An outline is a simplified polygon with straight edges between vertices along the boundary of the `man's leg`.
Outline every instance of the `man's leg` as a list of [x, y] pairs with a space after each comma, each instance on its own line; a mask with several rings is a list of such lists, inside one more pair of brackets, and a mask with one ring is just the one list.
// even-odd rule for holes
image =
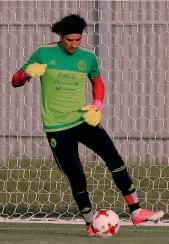
[[[72, 194], [87, 225], [89, 226], [88, 229], [90, 229], [90, 224], [93, 218], [93, 215], [91, 203], [88, 195], [86, 183], [86, 178], [79, 158], [78, 151], [78, 142], [76, 139], [76, 129], [74, 128], [75, 129], [64, 130], [66, 131], [54, 132], [50, 132], [46, 133], [47, 135], [48, 140], [53, 153], [54, 157], [59, 168], [67, 177], [67, 179], [71, 187], [72, 193]], [[91, 232], [93, 230], [88, 230], [88, 231], [90, 235], [95, 234]]]
[[111, 173], [115, 183], [123, 195], [129, 207], [131, 214], [131, 219], [134, 224], [138, 224], [144, 221], [149, 220], [155, 221], [160, 219], [164, 214], [162, 211], [158, 212], [148, 211], [150, 210], [141, 209], [139, 203], [137, 195], [136, 190], [130, 177], [125, 166], [124, 162], [119, 154], [116, 149], [111, 139], [104, 129], [100, 126], [93, 127], [85, 123], [81, 125], [81, 129], [79, 134], [80, 142], [82, 143], [91, 149], [96, 153], [105, 161], [106, 165]]

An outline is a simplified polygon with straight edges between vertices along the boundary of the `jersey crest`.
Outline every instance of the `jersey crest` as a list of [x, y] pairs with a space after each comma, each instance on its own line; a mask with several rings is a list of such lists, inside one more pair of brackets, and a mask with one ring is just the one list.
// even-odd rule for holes
[[85, 70], [86, 68], [86, 64], [84, 60], [80, 60], [78, 63], [78, 69], [81, 70]]

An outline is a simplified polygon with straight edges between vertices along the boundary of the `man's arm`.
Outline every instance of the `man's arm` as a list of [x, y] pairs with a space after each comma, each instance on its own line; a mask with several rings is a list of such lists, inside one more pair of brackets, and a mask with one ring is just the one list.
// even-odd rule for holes
[[99, 75], [94, 79], [90, 79], [92, 86], [93, 100], [96, 101], [94, 100], [98, 100], [102, 102], [103, 102], [105, 93], [105, 89], [104, 84], [100, 75]]
[[26, 82], [27, 81], [29, 81], [32, 77], [31, 75], [26, 72], [27, 67], [31, 64], [38, 63], [40, 63], [40, 56], [41, 48], [38, 47], [31, 55], [21, 68], [21, 69], [14, 74], [12, 78], [12, 81], [11, 82], [13, 87], [19, 87], [23, 86]]
[[86, 112], [83, 115], [83, 120], [84, 118], [85, 122], [92, 126], [97, 126], [100, 122], [102, 118], [103, 105], [103, 101], [105, 92], [104, 84], [100, 75], [100, 71], [98, 65], [97, 59], [95, 55], [93, 55], [92, 63], [91, 68], [88, 74], [88, 77], [92, 84], [93, 102], [92, 104], [89, 104], [82, 107], [81, 110]]
[[104, 87], [104, 83], [103, 82], [100, 74], [100, 70], [98, 66], [98, 62], [96, 57], [93, 53], [92, 60], [91, 68], [88, 74], [88, 77], [91, 82], [92, 86], [93, 95], [93, 99], [94, 101], [98, 100], [103, 103], [104, 95], [105, 91]]

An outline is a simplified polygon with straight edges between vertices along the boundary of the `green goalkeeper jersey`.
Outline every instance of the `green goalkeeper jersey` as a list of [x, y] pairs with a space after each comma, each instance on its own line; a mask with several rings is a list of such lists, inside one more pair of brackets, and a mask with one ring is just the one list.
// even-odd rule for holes
[[58, 131], [67, 129], [75, 126], [83, 122], [84, 122], [82, 116], [84, 112], [79, 109], [86, 104], [86, 82], [87, 78], [92, 79], [96, 78], [100, 73], [98, 66], [97, 60], [95, 54], [92, 52], [79, 46], [75, 53], [71, 54], [67, 54], [61, 47], [60, 42], [52, 44], [42, 45], [34, 51], [30, 57], [22, 67], [22, 69], [26, 69], [27, 65], [34, 63], [47, 64], [47, 69], [43, 76], [40, 77], [41, 83], [41, 111], [44, 129], [47, 132]]

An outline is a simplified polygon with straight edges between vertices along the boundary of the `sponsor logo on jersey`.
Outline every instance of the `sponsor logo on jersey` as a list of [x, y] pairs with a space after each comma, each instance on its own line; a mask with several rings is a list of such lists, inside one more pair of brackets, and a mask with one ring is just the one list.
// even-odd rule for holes
[[58, 76], [57, 74], [58, 78], [63, 79], [76, 79], [76, 75], [73, 73], [69, 73], [59, 72]]
[[61, 87], [56, 87], [56, 90], [59, 90], [57, 91], [61, 90]]
[[74, 86], [78, 86], [80, 84], [78, 82], [72, 81], [64, 81], [56, 80], [52, 82], [56, 83], [54, 84], [61, 85], [69, 85], [70, 87], [70, 85]]
[[74, 88], [66, 87], [56, 87], [55, 89], [58, 91], [62, 90], [65, 91], [75, 91], [75, 89]]
[[86, 68], [86, 64], [84, 60], [80, 60], [78, 63], [78, 69], [83, 70], [87, 69]]

